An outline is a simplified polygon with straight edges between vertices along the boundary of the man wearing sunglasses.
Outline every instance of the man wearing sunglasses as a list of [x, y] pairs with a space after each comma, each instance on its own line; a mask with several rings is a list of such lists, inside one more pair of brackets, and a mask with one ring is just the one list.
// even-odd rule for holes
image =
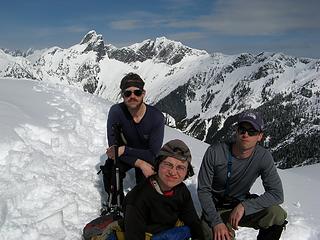
[[[154, 164], [155, 158], [159, 151], [162, 145], [164, 134], [164, 116], [159, 110], [154, 107], [144, 103], [145, 90], [144, 89], [144, 82], [138, 74], [132, 73], [128, 73], [121, 81], [120, 88], [123, 102], [118, 104], [113, 105], [110, 109], [107, 122], [107, 138], [109, 146], [106, 151], [108, 158], [103, 169], [103, 174], [104, 186], [110, 197], [111, 186], [116, 186], [116, 180], [112, 171], [114, 163], [116, 149], [118, 149], [118, 165], [120, 172], [119, 176], [120, 184], [118, 191], [122, 202], [124, 196], [123, 189], [123, 180], [128, 170], [135, 168], [136, 183], [141, 182], [144, 178], [148, 177], [154, 173]], [[120, 127], [123, 140], [120, 145], [116, 147], [116, 138], [113, 129], [115, 125]], [[111, 201], [113, 205], [117, 204], [116, 193], [113, 192]]]
[[[207, 239], [213, 240], [230, 240], [235, 238], [235, 230], [240, 226], [250, 227], [259, 230], [257, 240], [278, 240], [287, 222], [286, 219], [287, 213], [278, 205], [283, 202], [284, 198], [282, 183], [275, 166], [273, 158], [270, 152], [258, 144], [263, 139], [264, 122], [260, 115], [255, 112], [245, 112], [240, 115], [237, 125], [234, 141], [224, 143], [220, 143], [209, 147], [204, 156], [198, 176], [198, 195], [202, 208], [202, 224]], [[265, 192], [260, 195], [248, 193], [258, 177], [261, 177]]]

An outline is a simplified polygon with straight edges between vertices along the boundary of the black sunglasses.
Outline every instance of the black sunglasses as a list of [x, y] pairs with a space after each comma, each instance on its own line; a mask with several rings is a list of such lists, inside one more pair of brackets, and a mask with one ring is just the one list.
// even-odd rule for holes
[[249, 136], [257, 136], [260, 132], [256, 130], [251, 128], [249, 129], [246, 128], [242, 126], [239, 126], [238, 128], [238, 132], [241, 134], [245, 134], [247, 132]]
[[126, 97], [130, 97], [132, 93], [136, 96], [138, 96], [138, 97], [142, 95], [143, 91], [144, 90], [138, 89], [132, 91], [130, 90], [126, 90], [123, 92], [123, 96]]

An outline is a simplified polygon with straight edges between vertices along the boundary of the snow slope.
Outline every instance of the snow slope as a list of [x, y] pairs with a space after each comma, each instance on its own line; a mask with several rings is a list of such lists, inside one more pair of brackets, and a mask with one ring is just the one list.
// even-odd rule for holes
[[[101, 199], [105, 197], [102, 191], [101, 179], [96, 173], [100, 164], [105, 160], [104, 150], [107, 144], [105, 138], [105, 124], [109, 108], [113, 104], [104, 99], [85, 93], [74, 87], [28, 80], [0, 79], [0, 239], [13, 240], [19, 239], [23, 240], [80, 239], [83, 226], [89, 221], [98, 216], [99, 212]], [[279, 171], [283, 181], [285, 192], [285, 202], [283, 206], [288, 212], [289, 225], [281, 238], [293, 240], [320, 239], [320, 211], [318, 207], [318, 198], [320, 194], [315, 191], [320, 181], [319, 171], [320, 164], [305, 167]], [[197, 174], [204, 152], [208, 145], [173, 129], [165, 128], [165, 139], [181, 138], [190, 146], [193, 156], [193, 163]], [[256, 231], [251, 229], [241, 228], [237, 233], [237, 240], [255, 239]], [[198, 209], [199, 205], [196, 195], [197, 178], [193, 177], [187, 181]], [[125, 185], [130, 189], [133, 178], [130, 172]], [[261, 192], [261, 184], [254, 185], [254, 191]]]

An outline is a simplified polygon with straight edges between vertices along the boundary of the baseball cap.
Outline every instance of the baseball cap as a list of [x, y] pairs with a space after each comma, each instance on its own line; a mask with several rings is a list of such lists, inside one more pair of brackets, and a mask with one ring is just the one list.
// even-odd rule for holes
[[262, 132], [264, 129], [264, 122], [262, 118], [259, 113], [250, 111], [246, 111], [246, 112], [241, 113], [239, 117], [238, 124], [242, 123], [243, 122], [247, 122], [251, 124], [255, 130]]

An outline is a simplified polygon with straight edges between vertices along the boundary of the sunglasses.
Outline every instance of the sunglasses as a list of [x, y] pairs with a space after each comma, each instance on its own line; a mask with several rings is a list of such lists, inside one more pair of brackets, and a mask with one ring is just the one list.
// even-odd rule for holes
[[130, 90], [126, 90], [122, 93], [124, 97], [129, 97], [133, 94], [132, 93], [136, 96], [138, 96], [138, 97], [142, 95], [143, 91], [144, 90], [138, 89], [132, 91]]
[[242, 126], [239, 126], [238, 129], [238, 131], [241, 135], [246, 133], [247, 132], [249, 136], [257, 136], [260, 132], [256, 130], [251, 128], [249, 129], [246, 128]]

